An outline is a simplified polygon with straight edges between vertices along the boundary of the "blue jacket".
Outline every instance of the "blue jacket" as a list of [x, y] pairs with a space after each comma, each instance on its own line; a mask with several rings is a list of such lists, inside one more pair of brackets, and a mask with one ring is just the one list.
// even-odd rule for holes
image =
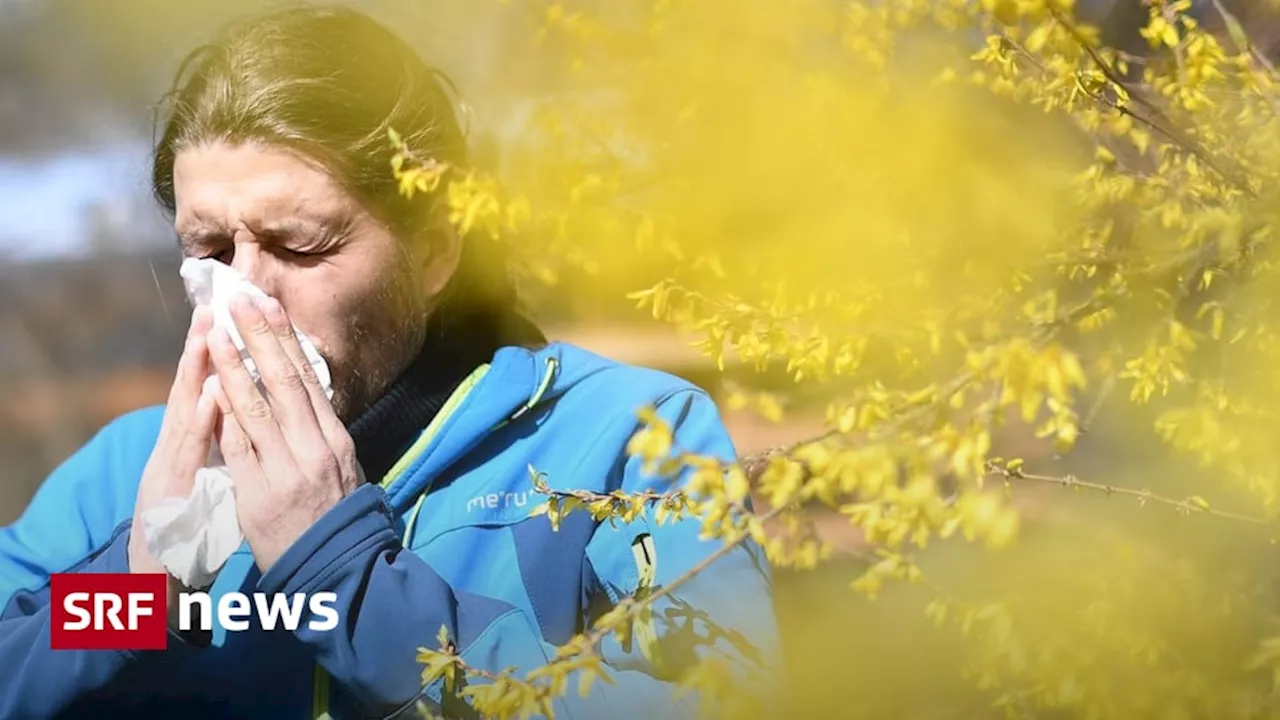
[[[135, 652], [50, 650], [48, 583], [53, 572], [127, 572], [127, 544], [137, 484], [157, 436], [164, 408], [148, 408], [118, 418], [51, 474], [20, 519], [0, 533], [0, 718], [110, 716], [118, 710], [132, 717], [417, 717], [417, 702], [454, 711], [439, 682], [423, 688], [418, 648], [436, 648], [439, 628], [447, 627], [466, 663], [489, 670], [537, 668], [597, 614], [649, 581], [658, 588], [721, 547], [719, 541], [701, 541], [698, 518], [658, 526], [651, 513], [631, 524], [595, 523], [586, 512], [574, 512], [554, 532], [546, 517], [528, 517], [543, 498], [532, 490], [531, 465], [553, 489], [625, 490], [666, 489], [626, 454], [626, 444], [639, 425], [636, 409], [651, 404], [674, 429], [678, 450], [732, 459], [735, 451], [710, 398], [699, 389], [665, 373], [618, 364], [558, 342], [535, 351], [508, 346], [470, 376], [381, 483], [369, 483], [332, 509], [262, 576], [245, 546], [232, 556], [210, 591], [215, 601], [221, 592], [336, 592], [342, 625], [330, 633], [295, 630], [214, 632], [212, 645], [199, 649], [171, 634], [169, 650]], [[723, 657], [743, 668], [778, 657], [770, 573], [759, 546], [744, 544], [657, 605], [648, 631], [658, 635], [657, 654], [610, 638], [601, 647], [614, 683], [596, 682], [588, 698], [579, 697], [575, 682], [555, 708], [559, 718], [679, 717], [693, 715], [695, 696], [677, 697], [672, 678], [694, 655]]]

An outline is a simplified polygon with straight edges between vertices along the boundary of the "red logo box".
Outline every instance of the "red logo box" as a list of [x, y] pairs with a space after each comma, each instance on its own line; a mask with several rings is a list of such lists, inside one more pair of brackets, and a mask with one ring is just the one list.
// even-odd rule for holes
[[57, 650], [161, 650], [167, 648], [167, 582], [164, 574], [52, 574], [51, 579], [51, 648]]

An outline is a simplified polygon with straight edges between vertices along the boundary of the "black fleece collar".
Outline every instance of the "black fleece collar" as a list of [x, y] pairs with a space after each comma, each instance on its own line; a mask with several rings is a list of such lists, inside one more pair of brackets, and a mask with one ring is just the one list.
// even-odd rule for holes
[[546, 337], [532, 322], [513, 311], [508, 313], [474, 314], [434, 323], [430, 326], [422, 349], [408, 367], [387, 389], [383, 395], [349, 424], [348, 429], [355, 443], [358, 459], [369, 482], [380, 482], [424, 429], [428, 426], [461, 383], [480, 365], [491, 361], [498, 349], [509, 346], [535, 347], [546, 343]]

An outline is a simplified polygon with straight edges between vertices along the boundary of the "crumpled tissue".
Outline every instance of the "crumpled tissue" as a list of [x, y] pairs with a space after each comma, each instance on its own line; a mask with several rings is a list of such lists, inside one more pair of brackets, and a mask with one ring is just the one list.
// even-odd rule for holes
[[[206, 466], [197, 471], [191, 493], [185, 497], [170, 497], [142, 513], [141, 519], [148, 549], [171, 575], [190, 588], [208, 588], [227, 560], [243, 542], [235, 505], [234, 485], [216, 443], [211, 443]], [[192, 303], [210, 307], [214, 324], [227, 330], [252, 377], [264, 393], [259, 373], [230, 315], [229, 302], [238, 293], [246, 293], [255, 298], [266, 298], [265, 293], [232, 267], [212, 259], [187, 258], [182, 264], [180, 273]], [[309, 363], [328, 398], [332, 399], [331, 375], [328, 366], [312, 342], [295, 326], [294, 331]], [[205, 382], [206, 392], [216, 377], [211, 375]]]

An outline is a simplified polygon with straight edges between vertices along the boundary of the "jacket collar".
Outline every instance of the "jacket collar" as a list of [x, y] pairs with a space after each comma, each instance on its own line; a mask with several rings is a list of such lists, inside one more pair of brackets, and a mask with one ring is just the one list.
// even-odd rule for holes
[[355, 444], [357, 457], [368, 481], [380, 482], [431, 422], [465, 379], [478, 367], [492, 361], [500, 349], [507, 347], [529, 347], [545, 344], [546, 339], [534, 324], [519, 314], [512, 312], [507, 314], [473, 315], [430, 324], [424, 345], [412, 362], [381, 396], [347, 426]]

